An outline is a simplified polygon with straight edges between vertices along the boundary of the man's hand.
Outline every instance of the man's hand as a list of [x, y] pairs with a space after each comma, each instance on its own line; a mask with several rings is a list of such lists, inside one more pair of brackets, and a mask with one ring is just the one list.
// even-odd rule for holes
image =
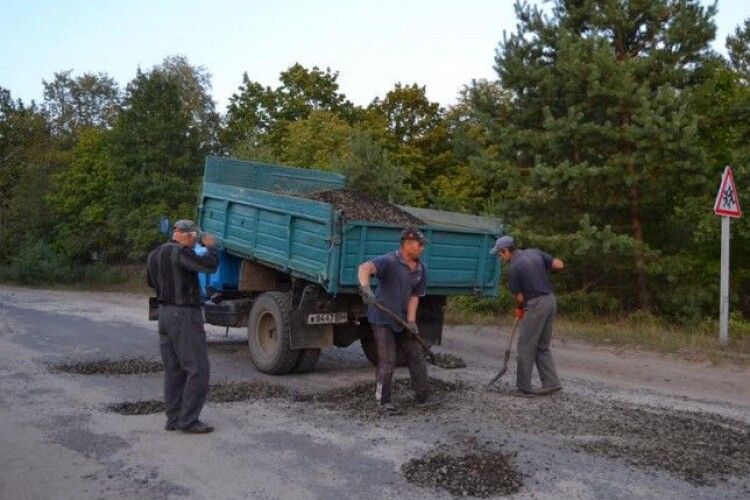
[[369, 286], [360, 286], [360, 294], [363, 303], [367, 305], [373, 305], [376, 301], [376, 297], [371, 287]]
[[518, 306], [515, 310], [515, 314], [516, 320], [520, 320], [523, 318], [524, 314], [524, 310], [522, 306]]
[[407, 325], [408, 328], [413, 335], [419, 335], [419, 330], [417, 324], [414, 322], [408, 322]]
[[216, 238], [211, 234], [207, 233], [202, 236], [201, 240], [201, 244], [204, 246], [211, 248], [215, 246], [216, 244]]

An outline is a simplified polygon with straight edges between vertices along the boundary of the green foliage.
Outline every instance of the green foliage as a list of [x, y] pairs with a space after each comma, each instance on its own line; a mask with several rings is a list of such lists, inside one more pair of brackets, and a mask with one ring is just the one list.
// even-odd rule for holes
[[[561, 311], [569, 316], [632, 315], [628, 323], [644, 323], [644, 331], [664, 330], [661, 318], [708, 326], [717, 308], [719, 222], [710, 209], [723, 166], [732, 164], [746, 210], [750, 201], [750, 155], [750, 19], [727, 38], [727, 60], [710, 51], [716, 7], [693, 0], [581, 0], [553, 0], [544, 8], [517, 2], [518, 30], [503, 39], [496, 52], [497, 81], [473, 80], [460, 93], [456, 104], [447, 109], [429, 100], [424, 85], [397, 83], [365, 107], [353, 105], [339, 89], [338, 72], [295, 64], [280, 73], [277, 87], [265, 86], [245, 75], [222, 120], [215, 110], [209, 72], [176, 55], [145, 72], [139, 71], [123, 92], [107, 74], [60, 72], [44, 84], [43, 106], [15, 101], [0, 87], [0, 251], [0, 278], [32, 283], [72, 280], [115, 282], [121, 278], [107, 272], [111, 263], [138, 262], [163, 238], [155, 229], [160, 216], [193, 217], [206, 153], [228, 153], [241, 158], [344, 172], [350, 187], [397, 203], [500, 216], [522, 247], [540, 247], [566, 260], [566, 271], [554, 276]], [[732, 303], [750, 317], [750, 313], [750, 217], [733, 221]], [[447, 309], [453, 318], [509, 313], [513, 303], [505, 291], [499, 299], [450, 298]]]
[[120, 99], [120, 91], [116, 82], [106, 74], [85, 73], [81, 76], [71, 77], [72, 70], [54, 73], [54, 78], [48, 82], [43, 79], [44, 95], [44, 108], [49, 120], [50, 126], [53, 133], [59, 136], [75, 136], [78, 131], [83, 128], [106, 128], [112, 125], [119, 111]]
[[49, 243], [40, 240], [33, 242], [29, 242], [23, 246], [19, 250], [10, 261], [8, 265], [0, 267], [0, 280], [17, 282], [21, 284], [36, 285], [72, 281], [74, 274], [71, 263], [64, 254], [54, 249]]

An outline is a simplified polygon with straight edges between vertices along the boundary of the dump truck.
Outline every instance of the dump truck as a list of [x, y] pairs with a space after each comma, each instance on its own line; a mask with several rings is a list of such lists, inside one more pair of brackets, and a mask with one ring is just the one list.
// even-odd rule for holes
[[[312, 371], [322, 350], [333, 346], [346, 347], [359, 340], [368, 359], [375, 364], [377, 355], [374, 338], [358, 293], [357, 269], [360, 264], [377, 256], [398, 249], [403, 225], [379, 221], [376, 214], [366, 220], [351, 220], [333, 204], [314, 199], [313, 193], [345, 189], [346, 177], [333, 172], [249, 162], [225, 157], [207, 157], [198, 213], [199, 226], [216, 237], [220, 258], [219, 268], [213, 274], [201, 276], [205, 321], [214, 325], [246, 328], [250, 358], [259, 371], [271, 374], [299, 373]], [[499, 219], [427, 209], [403, 206], [398, 208], [418, 219], [429, 242], [422, 257], [428, 271], [427, 295], [420, 300], [417, 322], [420, 332], [433, 344], [441, 344], [447, 296], [455, 295], [498, 296], [500, 263], [489, 251], [503, 227]]]

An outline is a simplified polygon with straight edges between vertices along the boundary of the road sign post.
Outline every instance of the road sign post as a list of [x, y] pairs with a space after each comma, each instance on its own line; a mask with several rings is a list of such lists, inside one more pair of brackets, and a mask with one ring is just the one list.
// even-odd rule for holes
[[720, 321], [719, 336], [721, 346], [727, 346], [729, 339], [729, 292], [730, 262], [731, 218], [738, 218], [742, 215], [739, 203], [739, 197], [733, 177], [731, 168], [727, 166], [723, 173], [719, 190], [715, 201], [714, 214], [721, 216], [721, 264], [720, 291]]

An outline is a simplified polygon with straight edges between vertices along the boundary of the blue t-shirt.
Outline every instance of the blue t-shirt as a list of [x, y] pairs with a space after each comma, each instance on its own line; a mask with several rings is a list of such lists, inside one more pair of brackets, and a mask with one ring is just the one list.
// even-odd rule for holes
[[540, 296], [553, 294], [553, 288], [550, 280], [549, 273], [553, 260], [552, 256], [537, 249], [518, 250], [511, 261], [508, 270], [508, 287], [510, 292], [514, 295], [518, 293], [523, 293], [525, 301]]
[[[415, 269], [411, 270], [402, 257], [399, 251], [395, 251], [376, 258], [371, 261], [376, 269], [375, 277], [379, 280], [375, 293], [377, 301], [406, 320], [407, 305], [412, 295], [421, 297], [426, 294], [427, 272], [426, 266], [419, 260]], [[394, 320], [374, 306], [370, 306], [368, 312], [368, 321], [373, 325], [387, 326], [398, 333], [404, 328]]]

